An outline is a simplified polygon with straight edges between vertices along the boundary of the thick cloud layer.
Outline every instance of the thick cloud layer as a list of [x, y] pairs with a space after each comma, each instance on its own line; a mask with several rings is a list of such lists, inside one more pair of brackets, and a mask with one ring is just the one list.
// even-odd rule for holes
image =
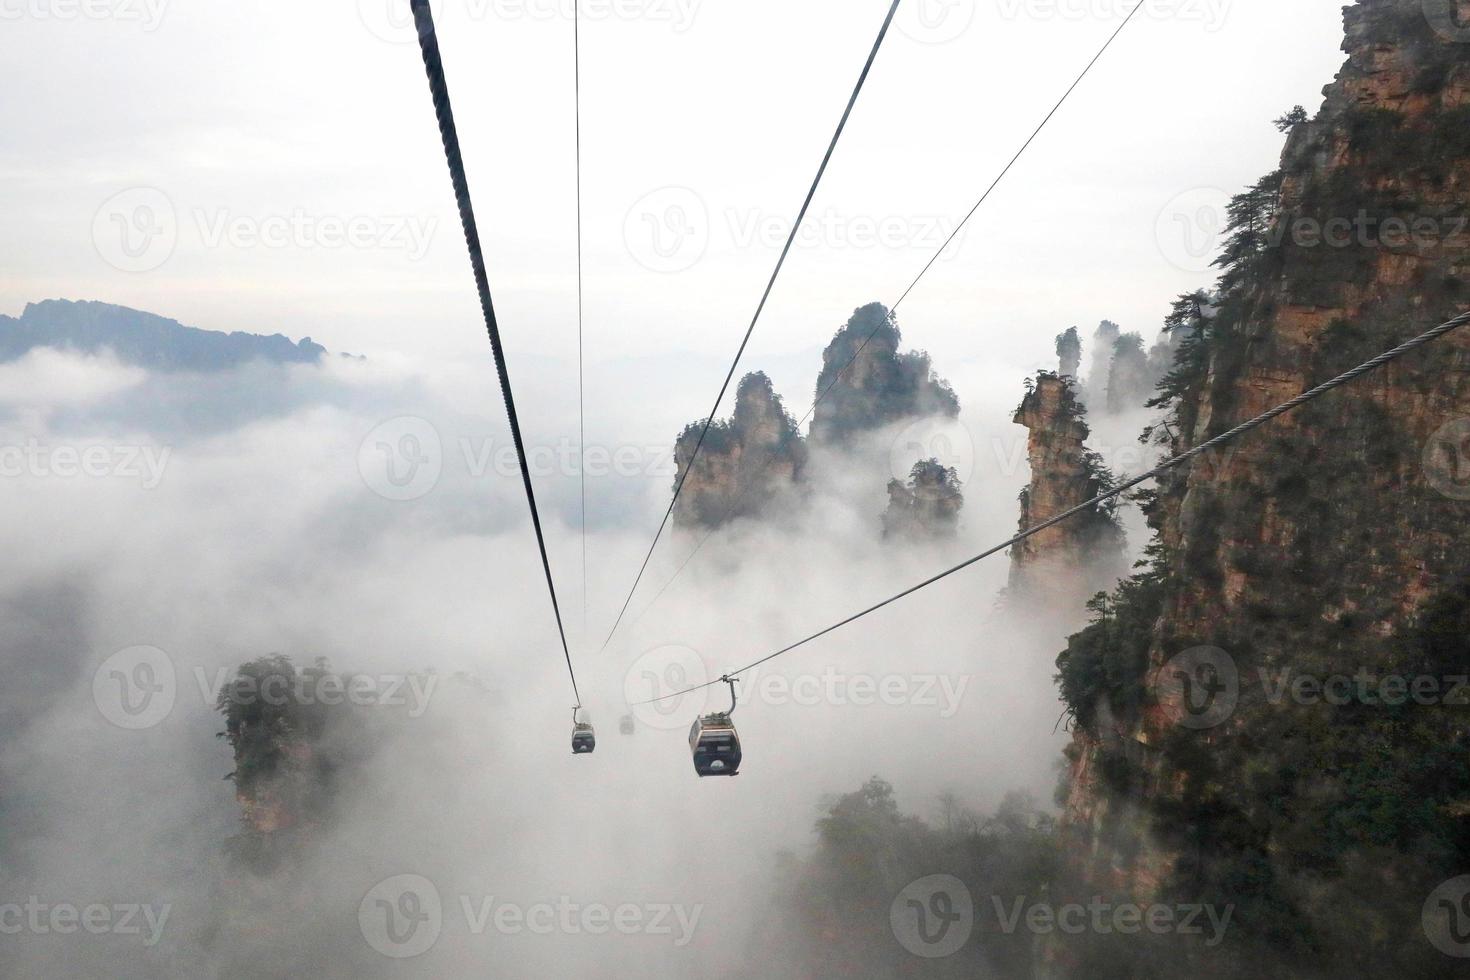
[[[657, 707], [629, 708], [628, 702], [708, 679], [816, 630], [1011, 534], [1025, 472], [1024, 431], [1009, 424], [1010, 397], [956, 384], [969, 412], [943, 432], [899, 425], [849, 452], [813, 454], [813, 496], [806, 509], [763, 524], [740, 522], [711, 537], [677, 583], [643, 610], [699, 538], [676, 534], [658, 556], [616, 640], [597, 652], [669, 491], [672, 448], [610, 445], [587, 486], [594, 503], [587, 624], [583, 625], [575, 468], [557, 442], [537, 443], [538, 480], [585, 703], [601, 738], [596, 755], [574, 759], [567, 748], [571, 697], [493, 383], [473, 367], [342, 363], [284, 368], [248, 367], [214, 377], [145, 374], [107, 360], [38, 352], [7, 368], [56, 382], [8, 387], [0, 429], [6, 505], [0, 578], [0, 639], [8, 675], [0, 699], [0, 806], [7, 830], [0, 865], [0, 927], [27, 917], [3, 953], [15, 975], [154, 976], [716, 976], [778, 972], [780, 953], [761, 944], [775, 853], [807, 846], [818, 800], [884, 773], [916, 810], [947, 788], [989, 807], [1014, 788], [1049, 798], [1060, 748], [1052, 661], [1070, 624], [1056, 617], [1030, 631], [993, 611], [1007, 571], [999, 557], [744, 677], [737, 719], [747, 752], [738, 780], [696, 780], [684, 737], [697, 712], [723, 706], [723, 686]], [[213, 694], [235, 666], [270, 652], [376, 677], [434, 673], [432, 690], [394, 714], [299, 863], [261, 880], [230, 863], [224, 848], [240, 822]], [[967, 480], [960, 535], [945, 543], [883, 542], [880, 522], [888, 479], [937, 447]], [[428, 881], [440, 901], [435, 942], [411, 960], [383, 954], [370, 923], [399, 905], [401, 876]], [[147, 686], [163, 699], [129, 716]], [[631, 712], [639, 730], [623, 737], [617, 722]], [[614, 413], [598, 422], [608, 432], [626, 423]]]

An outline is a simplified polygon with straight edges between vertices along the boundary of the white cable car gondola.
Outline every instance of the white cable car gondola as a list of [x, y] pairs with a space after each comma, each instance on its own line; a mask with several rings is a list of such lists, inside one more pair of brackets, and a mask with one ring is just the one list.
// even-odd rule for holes
[[572, 735], [572, 754], [588, 754], [594, 752], [596, 744], [595, 731], [591, 723], [577, 722], [577, 714], [580, 708], [573, 708], [574, 727]]
[[619, 729], [622, 735], [634, 735], [636, 729], [635, 720], [633, 715], [626, 715], [621, 718]]
[[729, 712], [709, 714], [696, 720], [690, 732], [690, 745], [696, 772], [701, 777], [738, 775], [742, 757], [740, 740], [732, 719], [737, 702], [734, 679], [727, 677], [721, 679], [730, 685], [732, 700]]

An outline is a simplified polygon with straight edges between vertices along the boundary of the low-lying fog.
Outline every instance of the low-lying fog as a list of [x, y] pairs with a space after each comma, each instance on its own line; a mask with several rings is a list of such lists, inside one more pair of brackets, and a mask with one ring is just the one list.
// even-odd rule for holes
[[[887, 481], [906, 465], [903, 431], [882, 432], [857, 454], [815, 453], [806, 507], [715, 534], [676, 584], [644, 611], [698, 538], [682, 531], [664, 541], [616, 639], [598, 652], [668, 499], [673, 436], [707, 403], [702, 384], [629, 366], [590, 390], [589, 443], [605, 452], [589, 479], [588, 594], [584, 624], [576, 460], [566, 396], [540, 378], [573, 376], [532, 360], [512, 366], [540, 465], [538, 485], [582, 695], [600, 738], [594, 756], [569, 753], [571, 694], [489, 364], [409, 365], [333, 360], [317, 368], [252, 367], [221, 375], [151, 374], [107, 360], [42, 351], [0, 368], [0, 446], [6, 447], [0, 578], [0, 821], [0, 928], [32, 920], [4, 942], [12, 976], [43, 976], [504, 976], [671, 977], [780, 976], [784, 950], [764, 932], [777, 854], [808, 851], [820, 802], [879, 774], [893, 783], [904, 811], [927, 816], [945, 790], [986, 811], [1018, 789], [1049, 807], [1065, 738], [1052, 679], [1055, 655], [1083, 617], [1048, 614], [1019, 627], [995, 610], [1009, 568], [1001, 555], [745, 676], [737, 715], [746, 757], [739, 779], [697, 780], [685, 741], [692, 718], [727, 701], [723, 686], [658, 707], [629, 708], [627, 700], [718, 677], [1014, 534], [1025, 467], [1025, 431], [1009, 421], [1031, 365], [937, 365], [959, 392], [968, 442], [953, 447], [967, 496], [958, 540], [935, 544], [881, 540]], [[391, 735], [370, 746], [371, 762], [350, 773], [340, 816], [276, 883], [247, 880], [224, 853], [241, 820], [214, 693], [237, 665], [272, 652], [389, 682], [411, 672]], [[384, 956], [362, 926], [382, 902], [405, 919], [433, 915], [433, 946], [411, 960]], [[1093, 443], [1133, 471], [1141, 460], [1131, 417], [1099, 431]], [[810, 401], [810, 376], [793, 386], [776, 370], [777, 388], [798, 416]], [[408, 896], [394, 881], [431, 882]], [[618, 733], [633, 712], [636, 734]]]

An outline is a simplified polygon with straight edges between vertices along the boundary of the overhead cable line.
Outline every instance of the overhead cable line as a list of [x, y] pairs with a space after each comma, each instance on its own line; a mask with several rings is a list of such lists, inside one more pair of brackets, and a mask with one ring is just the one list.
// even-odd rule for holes
[[580, 502], [582, 594], [582, 613], [584, 632], [587, 619], [588, 591], [587, 547], [587, 499], [586, 476], [584, 328], [582, 154], [580, 66], [580, 0], [573, 0], [574, 41], [574, 74], [576, 205], [578, 382]]
[[[888, 311], [894, 313], [955, 240], [969, 222], [990, 197], [1110, 48], [1143, 6], [1141, 2], [1127, 15], [976, 202]], [[636, 622], [653, 607], [699, 552], [718, 528], [733, 515], [751, 489], [752, 482], [733, 499], [720, 519], [705, 534], [655, 596], [631, 622]], [[818, 405], [830, 394], [860, 357], [887, 319], [880, 321], [865, 337], [852, 355], [817, 396], [807, 411], [795, 424], [798, 430], [812, 417]], [[768, 452], [754, 476], [758, 478], [775, 458], [775, 453]]]
[[896, 311], [917, 285], [944, 253], [978, 210], [983, 205], [1064, 105], [1143, 7], [1149, 0], [1140, 0], [1078, 76], [985, 192], [957, 226], [892, 307], [890, 311]]
[[671, 501], [651, 543], [633, 584], [601, 649], [605, 649], [617, 630], [646, 571], [658, 543], [672, 515], [685, 482], [692, 470], [745, 351], [808, 212], [816, 193], [896, 14], [901, 0], [893, 0], [884, 22], [855, 86], [773, 271], [712, 408], [705, 421], [683, 473], [677, 481]]
[[429, 0], [411, 0], [427, 77], [471, 261], [481, 307], [490, 341], [548, 589], [577, 705], [581, 703], [533, 487], [498, 324], [489, 287], [488, 276], [472, 203], [431, 8]]
[[1469, 311], [1413, 339], [1226, 432], [1168, 460], [1157, 467], [1027, 530], [1008, 540], [932, 577], [741, 668], [723, 674], [721, 678], [638, 704], [649, 704], [668, 700], [704, 689], [738, 676], [840, 629], [1048, 529], [1122, 494], [1146, 481], [1185, 464], [1246, 434], [1431, 342], [1470, 323]]

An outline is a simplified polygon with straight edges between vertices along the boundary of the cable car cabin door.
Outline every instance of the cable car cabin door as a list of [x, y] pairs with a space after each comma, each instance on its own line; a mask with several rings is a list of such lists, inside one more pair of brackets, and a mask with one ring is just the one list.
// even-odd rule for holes
[[691, 732], [691, 748], [696, 772], [700, 777], [738, 775], [742, 754], [739, 736], [728, 717], [713, 716], [698, 720]]
[[577, 724], [572, 735], [572, 754], [586, 754], [594, 752], [596, 744], [595, 732], [592, 726], [588, 724]]

